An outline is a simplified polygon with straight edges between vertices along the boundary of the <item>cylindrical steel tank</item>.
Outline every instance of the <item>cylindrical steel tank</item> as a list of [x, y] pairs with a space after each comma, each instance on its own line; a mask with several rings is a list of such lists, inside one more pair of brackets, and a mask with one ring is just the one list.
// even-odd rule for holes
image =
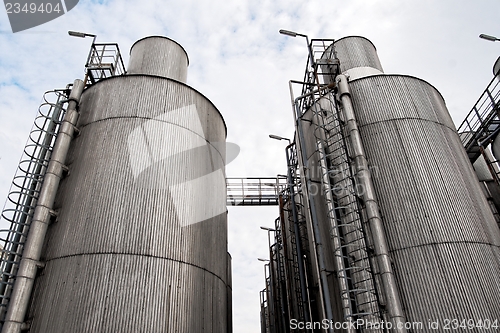
[[188, 55], [182, 46], [176, 42], [166, 37], [155, 36], [144, 38], [134, 43], [131, 49], [129, 62], [127, 70], [127, 74], [143, 74], [156, 75], [169, 78], [186, 83], [187, 77], [187, 70], [189, 62]]
[[[322, 58], [329, 57], [335, 53], [338, 59], [342, 59], [340, 62], [340, 73], [347, 75], [352, 79], [354, 79], [371, 75], [382, 74], [383, 70], [377, 54], [376, 49], [372, 42], [365, 38], [360, 36], [351, 36], [336, 40], [334, 44], [330, 45], [324, 53]], [[328, 70], [327, 66], [322, 66], [323, 71]], [[334, 48], [334, 52], [332, 52], [332, 48]]]
[[[340, 62], [340, 71], [349, 75], [352, 102], [366, 156], [369, 164], [386, 234], [406, 318], [408, 322], [422, 323], [424, 332], [435, 332], [429, 325], [429, 321], [439, 321], [440, 329], [449, 320], [488, 319], [500, 317], [500, 289], [500, 232], [460, 140], [442, 97], [436, 89], [425, 81], [409, 76], [383, 74], [375, 49], [369, 40], [358, 37], [347, 37], [334, 42], [336, 54]], [[308, 159], [313, 157], [316, 138], [305, 120], [306, 144], [309, 148]], [[497, 147], [497, 159], [500, 152]], [[311, 162], [311, 168], [316, 168]]]
[[209, 100], [197, 91], [181, 82], [186, 73], [187, 55], [178, 44], [166, 38], [154, 37], [140, 40], [132, 49], [129, 74], [101, 80], [84, 91], [80, 107], [79, 136], [74, 139], [68, 159], [69, 175], [62, 182], [56, 201], [58, 220], [50, 226], [43, 255], [46, 266], [37, 280], [30, 311], [31, 332], [230, 332], [230, 258], [227, 253], [227, 229], [224, 176], [226, 127], [221, 114]]
[[[366, 155], [371, 166], [375, 189], [381, 210], [407, 321], [427, 323], [430, 319], [439, 321], [442, 328], [446, 319], [496, 318], [500, 317], [500, 307], [495, 299], [500, 298], [498, 286], [500, 282], [500, 233], [446, 107], [442, 97], [436, 89], [425, 81], [410, 76], [394, 75], [373, 75], [351, 80], [350, 84], [352, 101]], [[353, 61], [344, 58], [342, 49], [347, 47], [339, 45], [337, 52], [341, 64]], [[424, 324], [424, 331], [433, 331]], [[340, 41], [348, 43], [346, 38]]]
[[352, 81], [351, 86], [353, 103], [368, 160], [375, 172], [373, 180], [384, 220], [383, 220], [408, 321], [423, 322], [439, 320], [442, 326], [446, 319], [495, 318], [500, 317], [500, 307], [496, 301], [500, 296], [498, 286], [500, 282], [500, 232], [497, 226], [441, 96], [436, 89], [424, 81], [409, 76], [379, 75]]
[[493, 143], [491, 147], [492, 153], [493, 151], [493, 156], [495, 157], [497, 161], [500, 161], [500, 135], [498, 135], [493, 142]]
[[[481, 182], [486, 181], [493, 181], [493, 176], [490, 168], [492, 168], [495, 173], [499, 173], [500, 171], [495, 163], [489, 166], [484, 156], [480, 155], [479, 157], [473, 164], [474, 169], [479, 181]], [[490, 163], [491, 162], [496, 161], [489, 149], [486, 148], [484, 151]]]

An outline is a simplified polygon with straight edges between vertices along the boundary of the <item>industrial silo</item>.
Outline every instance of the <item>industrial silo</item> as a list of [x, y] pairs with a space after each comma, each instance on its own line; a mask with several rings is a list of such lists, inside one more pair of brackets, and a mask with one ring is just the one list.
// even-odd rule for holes
[[[345, 100], [350, 100], [366, 157], [371, 170], [371, 177], [379, 207], [406, 322], [411, 323], [422, 323], [422, 331], [435, 332], [434, 327], [429, 327], [429, 322], [438, 322], [440, 330], [452, 320], [494, 320], [500, 316], [500, 308], [498, 304], [500, 279], [500, 232], [457, 133], [442, 97], [435, 88], [423, 80], [410, 76], [377, 74], [378, 66], [370, 71], [365, 67], [374, 67], [371, 63], [377, 56], [374, 48], [366, 50], [366, 40], [356, 37], [349, 37], [338, 40], [334, 45], [341, 65], [341, 72], [354, 73], [346, 86], [338, 80], [339, 88], [340, 108], [346, 110]], [[353, 59], [367, 59], [349, 66]]]
[[33, 332], [230, 332], [230, 258], [227, 252], [226, 192], [224, 171], [226, 126], [220, 112], [206, 97], [185, 83], [188, 63], [187, 54], [181, 46], [172, 40], [164, 37], [147, 37], [136, 42], [132, 47], [127, 75], [115, 76], [95, 82], [84, 90], [79, 107], [78, 136], [72, 141], [67, 160], [68, 174], [61, 182], [55, 202], [56, 220], [49, 226], [42, 255], [45, 266], [36, 279], [27, 318]]
[[[421, 331], [430, 332], [467, 327], [471, 329], [493, 328], [500, 313], [498, 304], [500, 279], [500, 232], [487, 199], [441, 96], [435, 88], [423, 80], [411, 76], [384, 74], [374, 46], [367, 38], [356, 36], [339, 39], [326, 48], [324, 40], [312, 40], [309, 46], [309, 59], [304, 82], [290, 81], [302, 85], [301, 95], [293, 98], [296, 139], [304, 205], [306, 212], [309, 257], [304, 257], [312, 271], [308, 278], [309, 305], [313, 324], [325, 319], [330, 325], [314, 327], [313, 332], [412, 332]], [[322, 48], [321, 58], [310, 59], [317, 53], [314, 42]]]

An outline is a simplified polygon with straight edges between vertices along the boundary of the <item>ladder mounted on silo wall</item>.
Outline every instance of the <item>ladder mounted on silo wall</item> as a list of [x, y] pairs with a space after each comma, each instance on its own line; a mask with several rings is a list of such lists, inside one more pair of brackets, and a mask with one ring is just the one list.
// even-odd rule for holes
[[[384, 321], [383, 314], [384, 300], [380, 298], [380, 286], [373, 249], [373, 244], [367, 223], [362, 200], [357, 191], [357, 181], [352, 161], [351, 150], [342, 110], [336, 101], [334, 84], [336, 75], [339, 74], [339, 63], [333, 45], [333, 40], [313, 40], [309, 46], [310, 50], [302, 87], [302, 99], [297, 99], [296, 116], [298, 123], [310, 122], [313, 127], [314, 138], [307, 138], [315, 140], [315, 162], [320, 171], [322, 196], [327, 208], [327, 219], [330, 224], [330, 234], [334, 252], [337, 282], [340, 291], [339, 304], [346, 322], [361, 319], [372, 322], [380, 322]], [[302, 118], [308, 110], [311, 120]], [[307, 180], [308, 174], [303, 172]], [[308, 156], [313, 153], [308, 151]]]
[[0, 240], [2, 248], [2, 254], [0, 258], [0, 301], [0, 321], [3, 321], [6, 309], [9, 302], [11, 290], [14, 283], [18, 267], [22, 256], [24, 243], [26, 239], [44, 178], [60, 125], [66, 111], [64, 105], [68, 100], [70, 84], [66, 89], [47, 91], [43, 97], [43, 101], [38, 110], [38, 114], [35, 120], [22, 156], [1, 216], [2, 223], [9, 225], [9, 229], [0, 229]]
[[[3, 323], [10, 296], [23, 251], [24, 246], [45, 175], [59, 130], [62, 121], [66, 112], [64, 105], [69, 100], [71, 84], [64, 89], [56, 89], [45, 93], [22, 157], [12, 183], [10, 191], [0, 218], [9, 228], [0, 230], [0, 244], [2, 251], [0, 258], [0, 323]], [[84, 85], [88, 86], [108, 77], [127, 74], [118, 44], [114, 43], [97, 43], [93, 42], [90, 49], [85, 67], [86, 72]]]

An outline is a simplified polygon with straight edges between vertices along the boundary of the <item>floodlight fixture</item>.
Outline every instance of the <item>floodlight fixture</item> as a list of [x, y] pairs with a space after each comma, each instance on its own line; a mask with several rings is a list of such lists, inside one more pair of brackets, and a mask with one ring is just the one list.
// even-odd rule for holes
[[500, 39], [494, 36], [489, 35], [485, 34], [480, 34], [479, 37], [486, 40], [491, 41], [500, 41]]
[[291, 140], [287, 138], [282, 137], [277, 135], [270, 134], [269, 137], [269, 138], [277, 140], [286, 140], [290, 143], [288, 144], [291, 144]]
[[87, 37], [96, 37], [96, 35], [92, 34], [85, 33], [81, 32], [72, 31], [68, 31], [68, 34], [71, 36], [84, 38]]
[[278, 33], [292, 37], [300, 36], [306, 38], [307, 48], [308, 46], [309, 58], [311, 66], [312, 67], [314, 67], [314, 59], [313, 54], [310, 43], [309, 44], [309, 39], [307, 35], [287, 30], [282, 29], [278, 31], [280, 32]]
[[280, 32], [278, 33], [292, 37], [296, 37], [297, 35], [297, 33], [290, 31], [282, 29], [278, 31]]

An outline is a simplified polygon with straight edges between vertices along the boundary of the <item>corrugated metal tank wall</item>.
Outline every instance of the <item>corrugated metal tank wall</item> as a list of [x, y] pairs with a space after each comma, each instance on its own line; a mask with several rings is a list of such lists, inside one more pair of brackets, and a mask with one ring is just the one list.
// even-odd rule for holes
[[497, 137], [494, 141], [491, 148], [494, 156], [496, 159], [496, 160], [500, 161], [500, 136], [497, 136]]
[[[351, 36], [336, 40], [334, 44], [335, 53], [338, 59], [343, 59], [340, 63], [340, 72], [347, 75], [352, 79], [358, 78], [370, 75], [379, 74], [383, 74], [383, 69], [378, 57], [375, 46], [366, 38], [358, 36]], [[333, 45], [331, 45], [325, 52], [323, 57], [327, 56], [327, 57], [331, 56]], [[324, 71], [328, 70], [325, 65], [321, 67]]]
[[500, 315], [500, 307], [495, 299], [500, 298], [500, 233], [490, 210], [440, 94], [430, 84], [412, 77], [380, 74], [351, 82], [352, 98], [367, 157], [372, 169], [375, 188], [383, 216], [383, 220], [408, 321], [440, 320], [442, 325], [445, 319], [496, 318]]
[[168, 38], [156, 36], [157, 37], [147, 37], [138, 41], [131, 47], [130, 56], [127, 72], [129, 74], [143, 74], [156, 75], [173, 79], [185, 83], [187, 79], [187, 70], [189, 62], [187, 54], [183, 47], [176, 42]]
[[[84, 91], [80, 107], [79, 136], [74, 139], [68, 158], [69, 175], [62, 183], [56, 199], [59, 215], [56, 222], [50, 226], [43, 256], [47, 266], [36, 282], [30, 313], [32, 324], [31, 332], [230, 332], [230, 258], [227, 253], [227, 229], [224, 174], [226, 129], [222, 116], [209, 100], [187, 85], [164, 77], [145, 75], [127, 75], [102, 80]], [[154, 51], [179, 46], [164, 38], [144, 39], [133, 47], [133, 57], [138, 46], [155, 44]], [[154, 64], [144, 65], [140, 68], [159, 68], [162, 59]], [[186, 72], [172, 68], [171, 72]], [[182, 61], [175, 66], [186, 66]], [[150, 54], [146, 46], [143, 52]], [[176, 50], [167, 54], [179, 54]]]
[[[366, 154], [372, 170], [373, 180], [382, 213], [384, 225], [408, 322], [423, 322], [425, 332], [435, 332], [426, 325], [429, 320], [439, 320], [442, 328], [445, 319], [495, 319], [500, 317], [500, 289], [500, 233], [468, 159], [442, 97], [436, 89], [424, 81], [413, 77], [398, 75], [374, 75], [350, 81], [351, 95]], [[337, 54], [341, 64], [351, 64], [351, 58], [362, 59], [362, 55], [353, 54], [343, 51], [354, 49], [343, 44], [349, 44], [350, 38], [338, 40]], [[363, 52], [363, 48], [355, 47], [356, 52]], [[355, 38], [352, 43], [357, 44], [359, 39]]]

